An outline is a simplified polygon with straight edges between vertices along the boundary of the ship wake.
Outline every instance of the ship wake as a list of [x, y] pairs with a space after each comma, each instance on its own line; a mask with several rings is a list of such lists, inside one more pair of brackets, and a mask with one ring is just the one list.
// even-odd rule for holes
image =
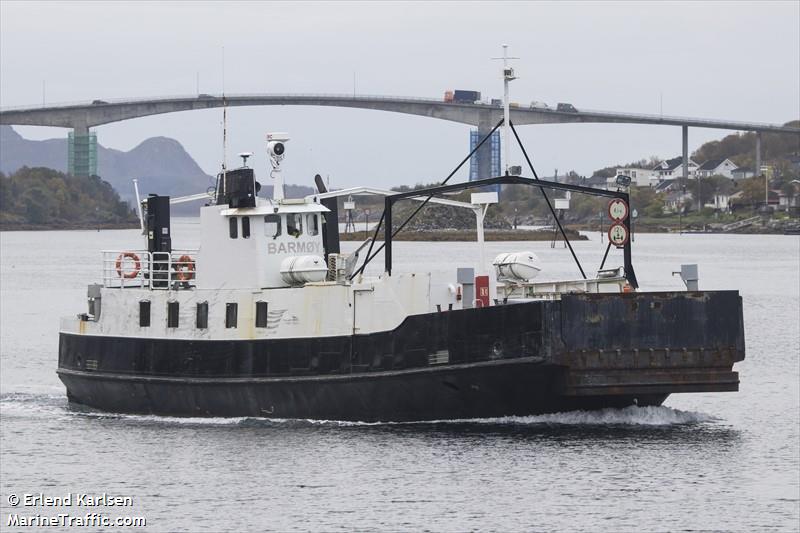
[[89, 419], [126, 421], [135, 423], [192, 426], [199, 425], [212, 426], [276, 427], [295, 426], [329, 426], [333, 427], [443, 425], [465, 425], [535, 427], [558, 426], [647, 426], [651, 427], [692, 425], [718, 421], [715, 417], [705, 413], [681, 410], [665, 406], [631, 406], [623, 408], [609, 408], [591, 411], [574, 411], [537, 415], [488, 418], [398, 422], [372, 422], [244, 417], [175, 417], [165, 416], [109, 413], [68, 403], [66, 397], [60, 394], [14, 393], [0, 394], [0, 414], [4, 416], [36, 418], [51, 418], [74, 417]]

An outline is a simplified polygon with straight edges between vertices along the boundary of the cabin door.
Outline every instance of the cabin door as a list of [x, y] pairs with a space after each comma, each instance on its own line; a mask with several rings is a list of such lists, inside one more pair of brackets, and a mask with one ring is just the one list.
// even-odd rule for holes
[[362, 289], [354, 289], [353, 294], [353, 334], [365, 334], [372, 332], [372, 309], [373, 305], [374, 287]]

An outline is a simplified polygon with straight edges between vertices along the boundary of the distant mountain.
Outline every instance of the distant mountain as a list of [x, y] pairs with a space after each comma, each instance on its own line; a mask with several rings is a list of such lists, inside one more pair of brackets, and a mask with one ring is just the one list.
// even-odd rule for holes
[[[135, 195], [131, 179], [138, 178], [139, 189], [142, 196], [152, 193], [176, 197], [204, 192], [214, 184], [214, 178], [203, 171], [178, 141], [165, 137], [152, 137], [127, 152], [104, 147], [98, 144], [97, 150], [98, 166], [98, 175], [115, 189], [123, 200], [134, 204]], [[10, 126], [0, 126], [0, 171], [7, 175], [15, 172], [22, 167], [45, 167], [63, 172], [67, 172], [67, 138], [38, 141], [25, 139]], [[315, 192], [311, 187], [286, 185], [286, 197], [299, 197]], [[183, 213], [196, 212], [196, 208], [187, 205], [175, 210]], [[271, 186], [266, 186], [261, 195], [270, 194]]]
[[[144, 195], [151, 193], [175, 196], [195, 194], [206, 190], [212, 182], [211, 177], [204, 173], [178, 141], [164, 137], [154, 137], [146, 140], [128, 152], [97, 146], [98, 175], [113, 186], [123, 200], [132, 202], [135, 196], [131, 180], [136, 177], [139, 181], [140, 192]], [[67, 138], [38, 141], [25, 139], [9, 126], [0, 126], [0, 172], [10, 174], [23, 167], [46, 167], [63, 172], [67, 172]]]

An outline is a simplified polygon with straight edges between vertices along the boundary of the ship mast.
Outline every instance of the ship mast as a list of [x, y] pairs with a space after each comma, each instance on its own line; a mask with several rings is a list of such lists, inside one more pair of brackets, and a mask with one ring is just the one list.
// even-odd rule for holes
[[276, 203], [282, 202], [285, 196], [284, 191], [284, 183], [280, 166], [285, 154], [285, 143], [289, 141], [289, 135], [286, 133], [267, 133], [267, 150], [272, 169], [269, 176], [274, 180], [273, 199]]
[[503, 133], [504, 134], [503, 143], [504, 160], [503, 161], [506, 175], [509, 175], [510, 159], [510, 125], [509, 82], [516, 78], [513, 68], [509, 66], [508, 61], [511, 59], [520, 59], [517, 57], [508, 57], [508, 44], [503, 44], [503, 57], [491, 59], [503, 59], [503, 65], [504, 95], [503, 106], [504, 110]]

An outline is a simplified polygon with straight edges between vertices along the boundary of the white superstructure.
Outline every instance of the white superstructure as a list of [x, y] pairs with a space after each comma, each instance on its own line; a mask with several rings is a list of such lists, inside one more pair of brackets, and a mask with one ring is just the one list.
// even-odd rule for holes
[[339, 235], [336, 213], [321, 203], [327, 201], [335, 209], [335, 197], [362, 193], [388, 195], [392, 191], [364, 188], [319, 193], [302, 199], [283, 199], [279, 167], [288, 135], [268, 136], [276, 191], [273, 199], [262, 198], [253, 171], [246, 166], [221, 173], [214, 200], [200, 210], [201, 243], [198, 250], [172, 248], [169, 223], [169, 204], [181, 202], [151, 195], [144, 203], [148, 208], [141, 218], [148, 249], [103, 251], [103, 283], [88, 286], [89, 312], [62, 320], [62, 332], [88, 335], [161, 339], [219, 340], [335, 337], [395, 330], [408, 316], [486, 306], [496, 302], [525, 298], [550, 299], [568, 291], [593, 292], [619, 291], [625, 279], [615, 277], [579, 283], [565, 282], [546, 294], [545, 285], [530, 281], [542, 269], [533, 253], [500, 254], [494, 263], [496, 272], [487, 271], [483, 256], [483, 218], [489, 205], [497, 201], [496, 193], [478, 193], [468, 203], [442, 198], [430, 198], [433, 203], [472, 209], [476, 216], [480, 254], [479, 268], [459, 268], [450, 279], [433, 278], [428, 272], [370, 276], [354, 273], [356, 264], [365, 258], [365, 244], [352, 254], [339, 253], [338, 244], [326, 250], [325, 232], [329, 224]]

